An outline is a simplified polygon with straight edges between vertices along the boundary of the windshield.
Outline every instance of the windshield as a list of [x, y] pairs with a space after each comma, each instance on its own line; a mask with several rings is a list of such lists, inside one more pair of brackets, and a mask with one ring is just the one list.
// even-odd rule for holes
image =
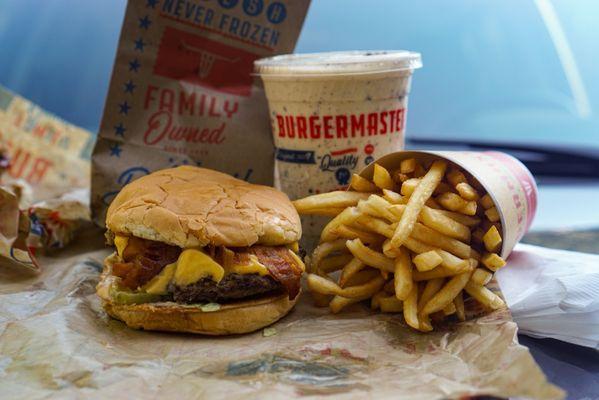
[[[327, 0], [312, 2], [296, 51], [308, 52], [357, 49], [406, 49], [422, 53], [424, 67], [415, 73], [410, 100], [410, 114], [407, 130], [409, 138], [428, 138], [513, 144], [550, 144], [599, 149], [599, 69], [595, 60], [599, 45], [599, 31], [595, 28], [599, 15], [599, 3], [593, 0], [488, 1], [484, 2], [431, 0], [416, 2], [381, 0], [366, 3], [358, 0]], [[95, 132], [99, 125], [126, 1], [112, 0], [99, 2], [23, 0], [2, 5], [0, 30], [0, 55], [11, 62], [0, 63], [0, 83], [64, 118]]]
[[595, 1], [487, 1], [483, 2], [430, 0], [418, 2], [400, 2], [392, 0], [377, 0], [377, 7], [365, 7], [363, 2], [343, 0], [313, 2], [297, 48], [298, 52], [351, 49], [398, 48], [422, 52], [424, 68], [415, 72], [411, 94], [408, 136], [415, 137], [519, 143], [541, 143], [550, 140], [556, 145], [563, 144], [599, 147], [599, 71], [596, 55], [599, 48], [599, 32], [595, 26], [599, 16], [599, 4]]

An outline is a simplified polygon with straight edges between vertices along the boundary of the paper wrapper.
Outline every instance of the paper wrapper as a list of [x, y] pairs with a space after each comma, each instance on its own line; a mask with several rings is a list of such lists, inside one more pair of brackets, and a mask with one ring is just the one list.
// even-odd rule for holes
[[599, 349], [599, 272], [596, 267], [599, 263], [599, 255], [551, 249], [531, 245], [519, 244], [514, 250], [509, 260], [510, 268], [502, 268], [497, 274], [497, 279], [502, 288], [505, 299], [521, 332], [534, 337], [548, 337], [592, 348]]
[[89, 192], [90, 178], [90, 155], [94, 140], [92, 133], [68, 123], [45, 111], [31, 102], [0, 87], [0, 150], [5, 152], [9, 161], [9, 167], [0, 180], [0, 256], [35, 271], [40, 270], [34, 252], [44, 249], [60, 248], [70, 240], [81, 220], [89, 220]]
[[491, 151], [487, 152], [459, 151], [402, 151], [386, 155], [378, 159], [361, 171], [360, 175], [371, 180], [373, 175], [374, 165], [376, 163], [390, 170], [398, 169], [402, 160], [409, 158], [415, 158], [425, 160], [444, 159], [460, 167], [475, 178], [484, 188], [493, 200], [500, 216], [503, 241], [501, 251], [501, 255], [505, 260], [516, 245], [531, 226], [536, 211], [538, 194], [536, 183], [530, 172], [520, 161], [505, 153]]
[[81, 189], [68, 192], [62, 196], [33, 204], [28, 208], [20, 209], [18, 197], [8, 188], [0, 186], [0, 217], [2, 221], [0, 228], [0, 257], [36, 272], [40, 271], [41, 267], [36, 258], [36, 253], [61, 248], [70, 242], [83, 221], [90, 221], [89, 200], [89, 190]]
[[95, 293], [103, 258], [109, 254], [109, 250], [98, 250], [103, 244], [102, 232], [87, 230], [79, 240], [56, 258], [43, 257], [44, 271], [38, 276], [24, 275], [15, 270], [0, 267], [0, 377], [0, 393], [7, 398], [160, 398], [259, 399], [322, 398], [326, 396], [337, 399], [388, 398], [417, 399], [454, 398], [485, 394], [503, 397], [524, 397], [540, 399], [560, 399], [564, 393], [548, 383], [526, 348], [516, 343], [516, 328], [507, 311], [499, 311], [469, 322], [447, 326], [429, 334], [417, 333], [405, 326], [400, 316], [371, 313], [364, 305], [355, 305], [338, 315], [313, 307], [311, 297], [305, 293], [292, 313], [268, 329], [248, 335], [218, 338], [131, 330], [105, 314]]
[[0, 147], [7, 151], [10, 162], [9, 174], [12, 179], [21, 179], [35, 187], [35, 198], [39, 200], [52, 197], [65, 192], [65, 188], [88, 188], [90, 184], [90, 156], [95, 139], [92, 133], [66, 122], [47, 112], [31, 102], [0, 87]]
[[271, 185], [273, 181], [274, 150], [264, 92], [252, 75], [254, 59], [293, 51], [309, 4], [309, 0], [249, 1], [162, 1], [130, 0], [128, 4], [97, 144], [93, 153], [92, 206], [95, 221], [100, 225], [104, 224], [105, 211], [116, 194], [125, 184], [154, 170], [185, 164], [190, 164], [219, 170], [251, 182]]

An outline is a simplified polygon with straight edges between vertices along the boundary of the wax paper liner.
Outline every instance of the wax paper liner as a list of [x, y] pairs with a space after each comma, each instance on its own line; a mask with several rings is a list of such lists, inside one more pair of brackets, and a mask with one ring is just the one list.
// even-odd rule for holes
[[39, 276], [24, 275], [19, 270], [0, 268], [0, 378], [0, 393], [10, 399], [69, 398], [167, 398], [253, 399], [332, 398], [336, 399], [389, 398], [415, 399], [460, 398], [477, 395], [547, 399], [563, 399], [564, 393], [548, 382], [526, 348], [516, 343], [516, 324], [505, 309], [468, 322], [444, 326], [429, 335], [416, 332], [403, 325], [401, 317], [390, 314], [373, 314], [363, 305], [356, 305], [337, 315], [331, 315], [327, 309], [314, 308], [309, 294], [304, 295], [293, 312], [268, 330], [246, 335], [218, 338], [131, 330], [122, 323], [109, 318], [103, 311], [95, 291], [103, 259], [110, 251], [100, 250], [103, 240], [101, 232], [90, 233], [86, 230], [81, 238], [58, 257], [43, 257], [44, 270]]

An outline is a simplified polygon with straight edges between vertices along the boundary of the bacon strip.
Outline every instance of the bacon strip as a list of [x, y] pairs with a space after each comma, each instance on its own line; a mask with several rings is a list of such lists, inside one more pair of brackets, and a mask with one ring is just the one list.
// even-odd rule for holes
[[287, 248], [283, 246], [276, 247], [268, 246], [252, 246], [248, 250], [255, 255], [262, 264], [266, 266], [271, 276], [285, 287], [289, 295], [289, 299], [293, 299], [299, 294], [300, 288], [300, 279], [303, 271], [296, 265]]
[[159, 242], [140, 239], [131, 237], [128, 244], [123, 253], [124, 263], [114, 263], [112, 273], [116, 276], [121, 277], [123, 286], [134, 290], [148, 282], [155, 276], [160, 273], [165, 266], [177, 261], [182, 249]]
[[[123, 251], [123, 262], [114, 263], [112, 273], [122, 279], [122, 285], [133, 290], [141, 287], [162, 271], [165, 266], [177, 261], [182, 249], [159, 242], [130, 237], [127, 247]], [[257, 246], [246, 248], [237, 248], [231, 249], [234, 253], [232, 262], [239, 264], [249, 263], [249, 255], [254, 254], [263, 265], [268, 269], [270, 276], [282, 285], [288, 293], [290, 299], [294, 299], [300, 291], [300, 279], [303, 272], [290, 254], [288, 249], [283, 246]], [[212, 247], [207, 250], [216, 261], [222, 264], [224, 260], [224, 249]]]

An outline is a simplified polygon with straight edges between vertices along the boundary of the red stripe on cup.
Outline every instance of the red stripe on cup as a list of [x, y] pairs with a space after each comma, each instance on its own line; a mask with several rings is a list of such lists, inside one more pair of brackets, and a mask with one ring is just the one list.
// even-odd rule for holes
[[357, 152], [359, 150], [356, 148], [347, 148], [347, 149], [335, 151], [331, 151], [333, 152], [329, 153], [333, 156], [337, 156], [346, 154], [353, 153]]
[[527, 216], [526, 229], [525, 233], [529, 230], [535, 215], [537, 207], [537, 198], [538, 196], [536, 183], [530, 171], [517, 159], [507, 154], [499, 152], [490, 151], [483, 153], [501, 162], [514, 176], [518, 181], [525, 195], [527, 202]]

